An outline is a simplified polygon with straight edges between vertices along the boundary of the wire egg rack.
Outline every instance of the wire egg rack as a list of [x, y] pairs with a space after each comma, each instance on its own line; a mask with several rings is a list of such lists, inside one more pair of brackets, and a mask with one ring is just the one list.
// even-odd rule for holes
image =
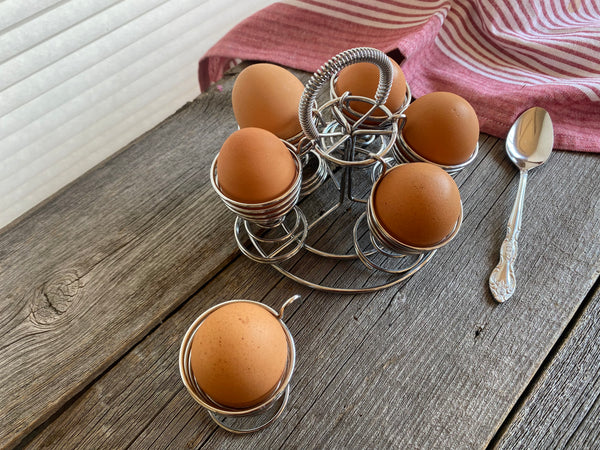
[[[218, 155], [213, 162], [210, 175], [213, 187], [228, 208], [235, 213], [234, 234], [237, 245], [243, 254], [256, 262], [269, 264], [289, 279], [314, 289], [329, 292], [351, 294], [373, 292], [391, 287], [412, 276], [431, 260], [436, 251], [456, 235], [462, 222], [462, 213], [450, 235], [436, 245], [429, 247], [413, 247], [396, 241], [380, 224], [371, 207], [373, 196], [379, 181], [391, 166], [421, 159], [402, 146], [402, 129], [406, 120], [404, 112], [411, 100], [411, 93], [407, 83], [404, 103], [398, 111], [390, 111], [385, 104], [391, 88], [394, 68], [386, 54], [373, 48], [361, 47], [344, 51], [327, 61], [308, 81], [299, 105], [299, 116], [302, 134], [284, 142], [294, 159], [297, 169], [297, 177], [291, 188], [280, 197], [270, 202], [258, 204], [243, 204], [230, 199], [220, 190], [217, 173]], [[373, 63], [378, 67], [380, 78], [374, 98], [352, 95], [348, 91], [338, 96], [334, 89], [338, 74], [343, 68], [359, 62]], [[360, 274], [350, 281], [341, 276], [329, 283], [323, 282], [324, 274], [331, 272], [347, 273], [352, 266], [352, 274]], [[319, 106], [316, 101], [324, 86], [329, 88], [329, 100]], [[475, 158], [476, 151], [470, 160], [459, 167], [441, 167], [453, 175]], [[369, 110], [362, 114], [352, 108], [356, 101], [366, 104]], [[340, 229], [348, 230], [342, 233], [347, 239], [340, 239]]]

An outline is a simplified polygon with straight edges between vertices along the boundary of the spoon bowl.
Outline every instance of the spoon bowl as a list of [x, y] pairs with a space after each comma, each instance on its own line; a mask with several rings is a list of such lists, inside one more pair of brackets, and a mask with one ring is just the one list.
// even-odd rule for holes
[[534, 107], [521, 114], [509, 131], [506, 141], [506, 152], [512, 162], [521, 170], [529, 170], [543, 164], [549, 157], [551, 153], [553, 145], [553, 128], [550, 116], [543, 108], [538, 107]]
[[509, 299], [514, 293], [516, 286], [516, 280], [514, 268], [517, 255], [517, 239], [520, 232], [525, 191], [528, 171], [546, 162], [552, 152], [554, 137], [552, 121], [547, 111], [539, 107], [533, 107], [521, 114], [510, 129], [506, 139], [506, 151], [509, 158], [520, 171], [519, 184], [517, 195], [507, 226], [507, 233], [500, 250], [500, 261], [490, 275], [489, 280], [490, 289], [496, 301], [501, 303]]

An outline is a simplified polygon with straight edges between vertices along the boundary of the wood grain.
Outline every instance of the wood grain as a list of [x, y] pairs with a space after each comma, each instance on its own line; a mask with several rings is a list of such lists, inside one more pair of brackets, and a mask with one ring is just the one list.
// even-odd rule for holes
[[[465, 205], [465, 220], [459, 236], [428, 265], [402, 287], [370, 295], [343, 296], [312, 292], [280, 277], [268, 267], [239, 258], [120, 361], [58, 417], [32, 438], [31, 446], [53, 445], [79, 447], [92, 443], [109, 448], [190, 447], [220, 448], [277, 447], [307, 448], [392, 446], [403, 448], [480, 448], [487, 444], [522, 393], [585, 296], [598, 273], [600, 210], [595, 182], [600, 173], [596, 158], [557, 152], [552, 162], [566, 180], [575, 177], [582, 181], [570, 188], [571, 198], [562, 196], [551, 169], [532, 173], [522, 233], [521, 257], [518, 265], [519, 289], [509, 304], [496, 305], [487, 289], [487, 276], [494, 265], [516, 187], [515, 170], [505, 160], [501, 143], [484, 137], [481, 160], [458, 178]], [[298, 357], [290, 404], [280, 420], [264, 432], [239, 438], [218, 429], [188, 396], [179, 379], [176, 360], [179, 341], [191, 320], [212, 304], [231, 298], [254, 298], [275, 306], [295, 291], [304, 294], [302, 303], [294, 304], [286, 321], [296, 340]], [[321, 271], [327, 282], [356, 283], [357, 274], [334, 266]], [[307, 265], [310, 271], [319, 272], [319, 267]]]
[[512, 420], [503, 431], [495, 447], [499, 449], [528, 448], [599, 448], [600, 441], [600, 289], [596, 289], [587, 306], [578, 316], [575, 326], [565, 338], [548, 366], [538, 378]]
[[[231, 227], [233, 219], [208, 184], [207, 168], [220, 143], [235, 127], [228, 104], [232, 80], [225, 80], [223, 92], [208, 93], [76, 183], [0, 237], [2, 296], [0, 300], [0, 374], [6, 382], [1, 388], [0, 442], [9, 447], [23, 440], [23, 447], [84, 448], [238, 448], [259, 447], [326, 448], [332, 447], [479, 448], [486, 446], [497, 432], [575, 314], [600, 273], [600, 157], [556, 151], [547, 165], [533, 172], [529, 179], [517, 266], [518, 287], [515, 296], [503, 306], [493, 302], [486, 280], [496, 261], [517, 186], [517, 172], [505, 156], [502, 141], [482, 135], [478, 161], [457, 176], [464, 205], [464, 223], [455, 240], [439, 251], [428, 265], [402, 285], [375, 294], [335, 295], [310, 290], [283, 278], [271, 268], [236, 256]], [[304, 298], [290, 307], [286, 321], [296, 341], [297, 359], [290, 403], [279, 421], [261, 433], [236, 437], [218, 428], [185, 391], [178, 372], [177, 360], [180, 340], [193, 319], [211, 305], [233, 298], [251, 298], [275, 306], [296, 292]], [[373, 273], [341, 263], [316, 263], [309, 254], [289, 262], [293, 269], [329, 284], [343, 285], [372, 283]], [[317, 243], [349, 246], [348, 233], [357, 210], [324, 227], [313, 237]], [[594, 432], [586, 433], [598, 416], [594, 407], [573, 439], [594, 440]]]
[[229, 214], [218, 199], [211, 195], [208, 168], [221, 143], [235, 128], [227, 97], [216, 90], [203, 95], [202, 101], [186, 105], [175, 115], [133, 143], [119, 154], [84, 176], [0, 235], [0, 378], [2, 382], [0, 389], [0, 443], [11, 446], [56, 411], [140, 340], [174, 309], [213, 276], [237, 251], [233, 242], [223, 237], [222, 224]]

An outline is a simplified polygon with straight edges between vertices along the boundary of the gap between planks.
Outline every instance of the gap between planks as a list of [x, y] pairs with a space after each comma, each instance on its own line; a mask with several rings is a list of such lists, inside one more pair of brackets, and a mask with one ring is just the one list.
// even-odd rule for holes
[[567, 325], [538, 369], [527, 386], [517, 400], [488, 444], [487, 449], [498, 449], [503, 448], [502, 444], [502, 440], [507, 434], [511, 427], [518, 422], [518, 414], [525, 406], [530, 398], [537, 390], [539, 384], [555, 361], [560, 354], [563, 347], [571, 338], [579, 323], [586, 313], [592, 301], [600, 296], [600, 276], [598, 276], [588, 293], [571, 318]]

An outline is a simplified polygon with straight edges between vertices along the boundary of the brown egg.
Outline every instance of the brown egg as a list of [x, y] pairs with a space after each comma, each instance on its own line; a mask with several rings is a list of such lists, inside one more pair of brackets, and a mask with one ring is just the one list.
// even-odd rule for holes
[[243, 128], [236, 131], [226, 139], [220, 151], [217, 161], [217, 172], [218, 184], [223, 193], [231, 199], [239, 202], [253, 204], [268, 202], [281, 196], [292, 187], [298, 175], [297, 168], [292, 155], [284, 143], [271, 132], [258, 128]]
[[424, 158], [432, 162], [443, 165], [456, 165], [466, 162], [473, 154], [477, 145], [479, 134], [479, 123], [473, 107], [463, 98], [450, 92], [432, 92], [415, 100], [405, 111], [406, 121], [402, 134], [405, 141], [413, 150]]
[[290, 72], [283, 68], [273, 64], [262, 63], [249, 66], [240, 72], [234, 84], [232, 95], [232, 104], [235, 117], [240, 128], [255, 127], [266, 129], [283, 139], [289, 139], [302, 131], [298, 115], [299, 103], [304, 91], [304, 86], [300, 80]]
[[388, 170], [379, 182], [373, 195], [373, 201], [374, 215], [389, 234], [401, 243], [416, 247], [429, 247], [437, 244], [453, 232], [461, 212], [461, 201], [458, 188], [452, 177], [444, 170], [430, 163], [417, 162], [400, 165]]
[[[357, 63], [346, 67], [340, 71], [334, 89], [337, 95], [341, 96], [344, 92], [349, 91], [351, 95], [362, 96], [369, 98], [374, 99], [377, 89], [379, 81], [379, 70], [377, 66], [371, 63]], [[401, 68], [394, 60], [390, 58], [394, 69], [393, 73], [391, 90], [385, 105], [392, 113], [397, 112], [402, 106], [405, 100], [406, 90], [406, 82], [404, 74]], [[350, 107], [354, 110], [362, 114], [366, 113], [372, 105], [364, 102], [355, 101], [350, 103]], [[382, 115], [382, 111], [375, 111], [376, 115]]]
[[190, 360], [192, 371], [199, 386], [212, 400], [224, 406], [235, 408], [243, 408], [255, 406], [266, 400], [276, 390], [286, 368], [288, 351], [286, 335], [278, 319], [263, 307], [251, 302], [239, 302], [227, 303], [210, 313], [197, 329], [192, 342]]

